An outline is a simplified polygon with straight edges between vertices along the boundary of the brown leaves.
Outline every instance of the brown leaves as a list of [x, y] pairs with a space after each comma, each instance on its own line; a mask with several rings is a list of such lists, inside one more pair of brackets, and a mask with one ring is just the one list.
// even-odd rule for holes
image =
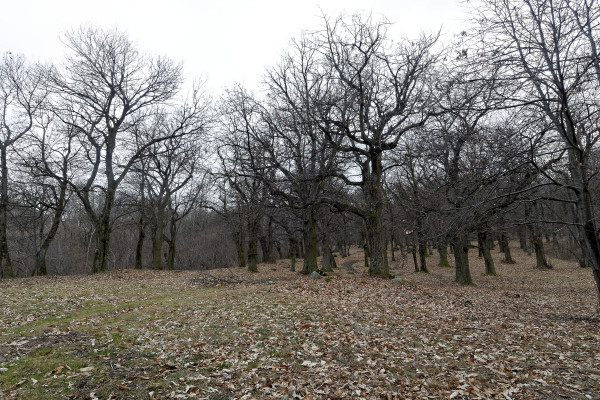
[[[11, 389], [12, 397], [31, 398], [34, 386], [46, 385], [55, 393], [63, 393], [59, 381], [67, 382], [81, 398], [111, 388], [114, 398], [131, 398], [143, 393], [149, 399], [187, 398], [350, 399], [450, 398], [471, 399], [587, 398], [600, 391], [600, 376], [596, 355], [600, 354], [598, 320], [589, 317], [594, 308], [586, 301], [594, 289], [586, 271], [554, 261], [555, 270], [542, 273], [520, 265], [501, 265], [499, 277], [483, 277], [483, 265], [473, 256], [473, 272], [477, 287], [462, 287], [454, 283], [447, 269], [432, 267], [429, 275], [400, 270], [404, 283], [396, 285], [360, 274], [357, 258], [352, 276], [339, 271], [331, 282], [311, 280], [283, 269], [250, 274], [238, 269], [200, 273], [121, 272], [115, 276], [61, 278], [57, 283], [36, 279], [30, 294], [19, 281], [12, 281], [15, 288], [5, 287], [6, 293], [22, 292], [22, 299], [42, 297], [59, 310], [55, 316], [67, 315], [45, 325], [49, 308], [22, 307], [25, 316], [4, 327], [7, 334], [0, 339], [0, 347], [9, 357], [0, 367], [0, 377], [24, 374], [14, 368], [47, 353], [77, 355], [77, 365], [70, 361], [50, 365], [41, 378], [24, 380]], [[9, 315], [16, 314], [14, 302], [0, 296]], [[63, 293], [69, 293], [75, 301], [69, 303]], [[220, 287], [203, 288], [212, 282]]]
[[130, 391], [131, 389], [131, 388], [123, 383], [118, 382], [117, 385], [118, 388], [125, 391]]

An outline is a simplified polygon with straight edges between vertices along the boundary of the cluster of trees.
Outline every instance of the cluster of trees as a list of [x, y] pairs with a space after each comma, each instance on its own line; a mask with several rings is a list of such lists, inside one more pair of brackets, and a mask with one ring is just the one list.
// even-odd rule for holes
[[[195, 85], [187, 97], [181, 97], [181, 66], [165, 58], [145, 56], [120, 32], [84, 28], [65, 37], [71, 55], [62, 67], [30, 65], [20, 56], [3, 55], [1, 71], [1, 117], [0, 270], [3, 277], [14, 275], [11, 241], [28, 236], [35, 245], [35, 268], [23, 267], [21, 272], [46, 274], [46, 254], [69, 236], [76, 236], [93, 272], [106, 270], [111, 261], [124, 267], [176, 268], [213, 265], [217, 259], [256, 270], [258, 262], [282, 257], [303, 258], [303, 273], [318, 269], [317, 255], [323, 255], [321, 269], [335, 267], [334, 251], [345, 256], [350, 244], [363, 245], [370, 274], [389, 277], [389, 255], [412, 253], [416, 270], [427, 271], [426, 254], [436, 247], [442, 265], [448, 265], [448, 247], [453, 252], [457, 282], [471, 283], [468, 250], [475, 239], [489, 274], [496, 274], [490, 250], [496, 238], [507, 262], [513, 262], [508, 241], [518, 238], [522, 248], [536, 253], [538, 266], [547, 268], [543, 236], [590, 268], [600, 289], [599, 233], [594, 209], [598, 198], [598, 125], [600, 70], [597, 43], [600, 6], [596, 0], [480, 0], [472, 6], [472, 24], [449, 43], [442, 43], [437, 33], [413, 39], [390, 37], [390, 22], [367, 15], [323, 16], [321, 29], [294, 39], [277, 64], [267, 68], [261, 87], [253, 91], [236, 85], [213, 102]], [[213, 236], [209, 262], [192, 249]], [[123, 243], [136, 250], [127, 256], [115, 255], [114, 249]]]

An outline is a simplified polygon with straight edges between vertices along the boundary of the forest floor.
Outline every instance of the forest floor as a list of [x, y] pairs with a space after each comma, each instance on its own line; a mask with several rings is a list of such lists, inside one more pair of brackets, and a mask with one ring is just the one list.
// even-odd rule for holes
[[123, 270], [90, 276], [45, 277], [0, 281], [0, 399], [252, 399], [360, 399], [600, 399], [600, 318], [597, 313], [598, 300], [591, 270], [578, 268], [575, 263], [552, 260], [554, 270], [536, 270], [534, 259], [515, 250], [516, 265], [502, 264], [500, 252], [493, 251], [499, 276], [484, 276], [483, 262], [472, 253], [471, 264], [475, 286], [464, 287], [453, 282], [454, 269], [437, 267], [436, 256], [428, 258], [430, 273], [415, 273], [411, 262], [392, 262], [392, 271], [404, 280], [400, 284], [366, 275], [360, 250], [348, 258], [336, 258], [340, 268], [331, 276], [314, 280], [289, 270], [289, 260], [260, 266], [260, 273], [252, 274], [238, 268], [207, 271], [164, 272]]

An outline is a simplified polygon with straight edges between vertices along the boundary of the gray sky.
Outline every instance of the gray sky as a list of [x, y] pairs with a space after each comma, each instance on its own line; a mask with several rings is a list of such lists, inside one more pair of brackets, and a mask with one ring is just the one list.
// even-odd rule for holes
[[183, 61], [186, 74], [189, 78], [202, 76], [208, 79], [208, 87], [216, 91], [235, 82], [242, 82], [252, 87], [261, 75], [265, 66], [274, 64], [291, 38], [299, 36], [301, 31], [319, 28], [321, 11], [331, 15], [347, 12], [366, 11], [384, 15], [395, 24], [391, 31], [392, 35], [418, 36], [421, 30], [434, 31], [443, 26], [443, 31], [449, 33], [458, 31], [465, 16], [459, 0], [322, 0], [318, 1], [286, 0], [196, 0], [103, 0], [99, 1], [81, 0], [2, 0], [0, 19], [0, 52], [10, 51], [25, 54], [28, 59], [46, 61], [59, 61], [65, 50], [58, 37], [62, 31], [88, 23], [104, 27], [117, 26], [128, 33], [142, 51], [167, 55], [177, 61]]

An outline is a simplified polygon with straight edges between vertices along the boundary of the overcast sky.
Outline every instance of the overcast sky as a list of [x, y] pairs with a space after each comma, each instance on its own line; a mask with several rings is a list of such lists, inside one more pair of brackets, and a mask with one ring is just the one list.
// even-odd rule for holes
[[162, 0], [5, 0], [1, 6], [0, 25], [0, 52], [24, 53], [28, 59], [47, 61], [59, 61], [65, 51], [59, 37], [64, 30], [87, 24], [109, 27], [117, 26], [129, 34], [141, 50], [152, 53], [163, 54], [183, 63], [187, 77], [206, 77], [210, 89], [216, 91], [235, 82], [255, 85], [266, 66], [274, 64], [292, 37], [300, 36], [301, 31], [319, 28], [321, 12], [331, 15], [361, 11], [384, 15], [395, 24], [391, 31], [393, 35], [417, 36], [421, 30], [435, 31], [441, 27], [448, 34], [459, 30], [465, 15], [459, 0], [322, 0], [318, 1], [286, 0]]

